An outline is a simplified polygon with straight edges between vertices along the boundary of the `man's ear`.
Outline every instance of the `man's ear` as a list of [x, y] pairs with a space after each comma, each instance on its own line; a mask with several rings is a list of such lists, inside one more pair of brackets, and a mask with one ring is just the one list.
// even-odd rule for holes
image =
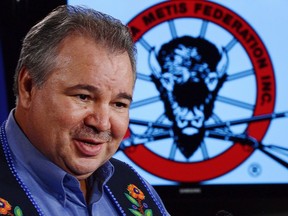
[[27, 68], [25, 67], [24, 67], [20, 70], [18, 78], [18, 92], [19, 90], [18, 104], [22, 106], [24, 108], [29, 108], [31, 100], [32, 95], [33, 83], [32, 77], [31, 77]]

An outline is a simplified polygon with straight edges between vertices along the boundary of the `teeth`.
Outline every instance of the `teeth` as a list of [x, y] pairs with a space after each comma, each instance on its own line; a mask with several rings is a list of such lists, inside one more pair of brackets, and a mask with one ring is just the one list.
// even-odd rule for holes
[[84, 142], [86, 145], [91, 146], [95, 146], [96, 144], [85, 142]]

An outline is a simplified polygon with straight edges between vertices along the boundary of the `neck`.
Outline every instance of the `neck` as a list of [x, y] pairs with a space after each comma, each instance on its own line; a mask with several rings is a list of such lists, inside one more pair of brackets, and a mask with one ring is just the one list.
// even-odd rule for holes
[[80, 188], [87, 203], [88, 203], [90, 198], [90, 194], [89, 187], [86, 180], [84, 178], [83, 180], [79, 180], [80, 184]]
[[80, 187], [83, 194], [86, 195], [87, 190], [86, 181], [87, 180], [80, 180]]

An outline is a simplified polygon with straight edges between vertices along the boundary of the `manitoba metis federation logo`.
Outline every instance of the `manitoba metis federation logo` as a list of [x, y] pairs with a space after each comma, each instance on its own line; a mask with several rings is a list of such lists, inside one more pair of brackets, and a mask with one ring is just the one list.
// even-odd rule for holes
[[[234, 169], [247, 159], [256, 150], [260, 150], [283, 165], [287, 167], [287, 163], [271, 153], [272, 146], [263, 144], [262, 140], [273, 118], [285, 117], [288, 113], [273, 113], [275, 101], [275, 83], [273, 67], [267, 51], [260, 38], [250, 25], [238, 15], [232, 11], [213, 2], [193, 0], [195, 1], [165, 1], [145, 10], [136, 16], [128, 23], [134, 36], [138, 51], [138, 66], [134, 100], [131, 107], [131, 117], [129, 129], [121, 145], [120, 149], [133, 161], [145, 170], [162, 178], [180, 182], [198, 182], [208, 180], [225, 174]], [[275, 144], [272, 149], [278, 149]]]

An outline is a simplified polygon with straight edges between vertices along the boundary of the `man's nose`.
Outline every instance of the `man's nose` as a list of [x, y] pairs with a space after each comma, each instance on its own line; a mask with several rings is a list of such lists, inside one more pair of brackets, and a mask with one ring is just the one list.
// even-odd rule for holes
[[109, 107], [104, 105], [102, 107], [101, 105], [96, 107], [85, 117], [84, 121], [87, 126], [95, 128], [98, 131], [105, 131], [109, 130], [111, 126], [110, 121], [110, 112]]

